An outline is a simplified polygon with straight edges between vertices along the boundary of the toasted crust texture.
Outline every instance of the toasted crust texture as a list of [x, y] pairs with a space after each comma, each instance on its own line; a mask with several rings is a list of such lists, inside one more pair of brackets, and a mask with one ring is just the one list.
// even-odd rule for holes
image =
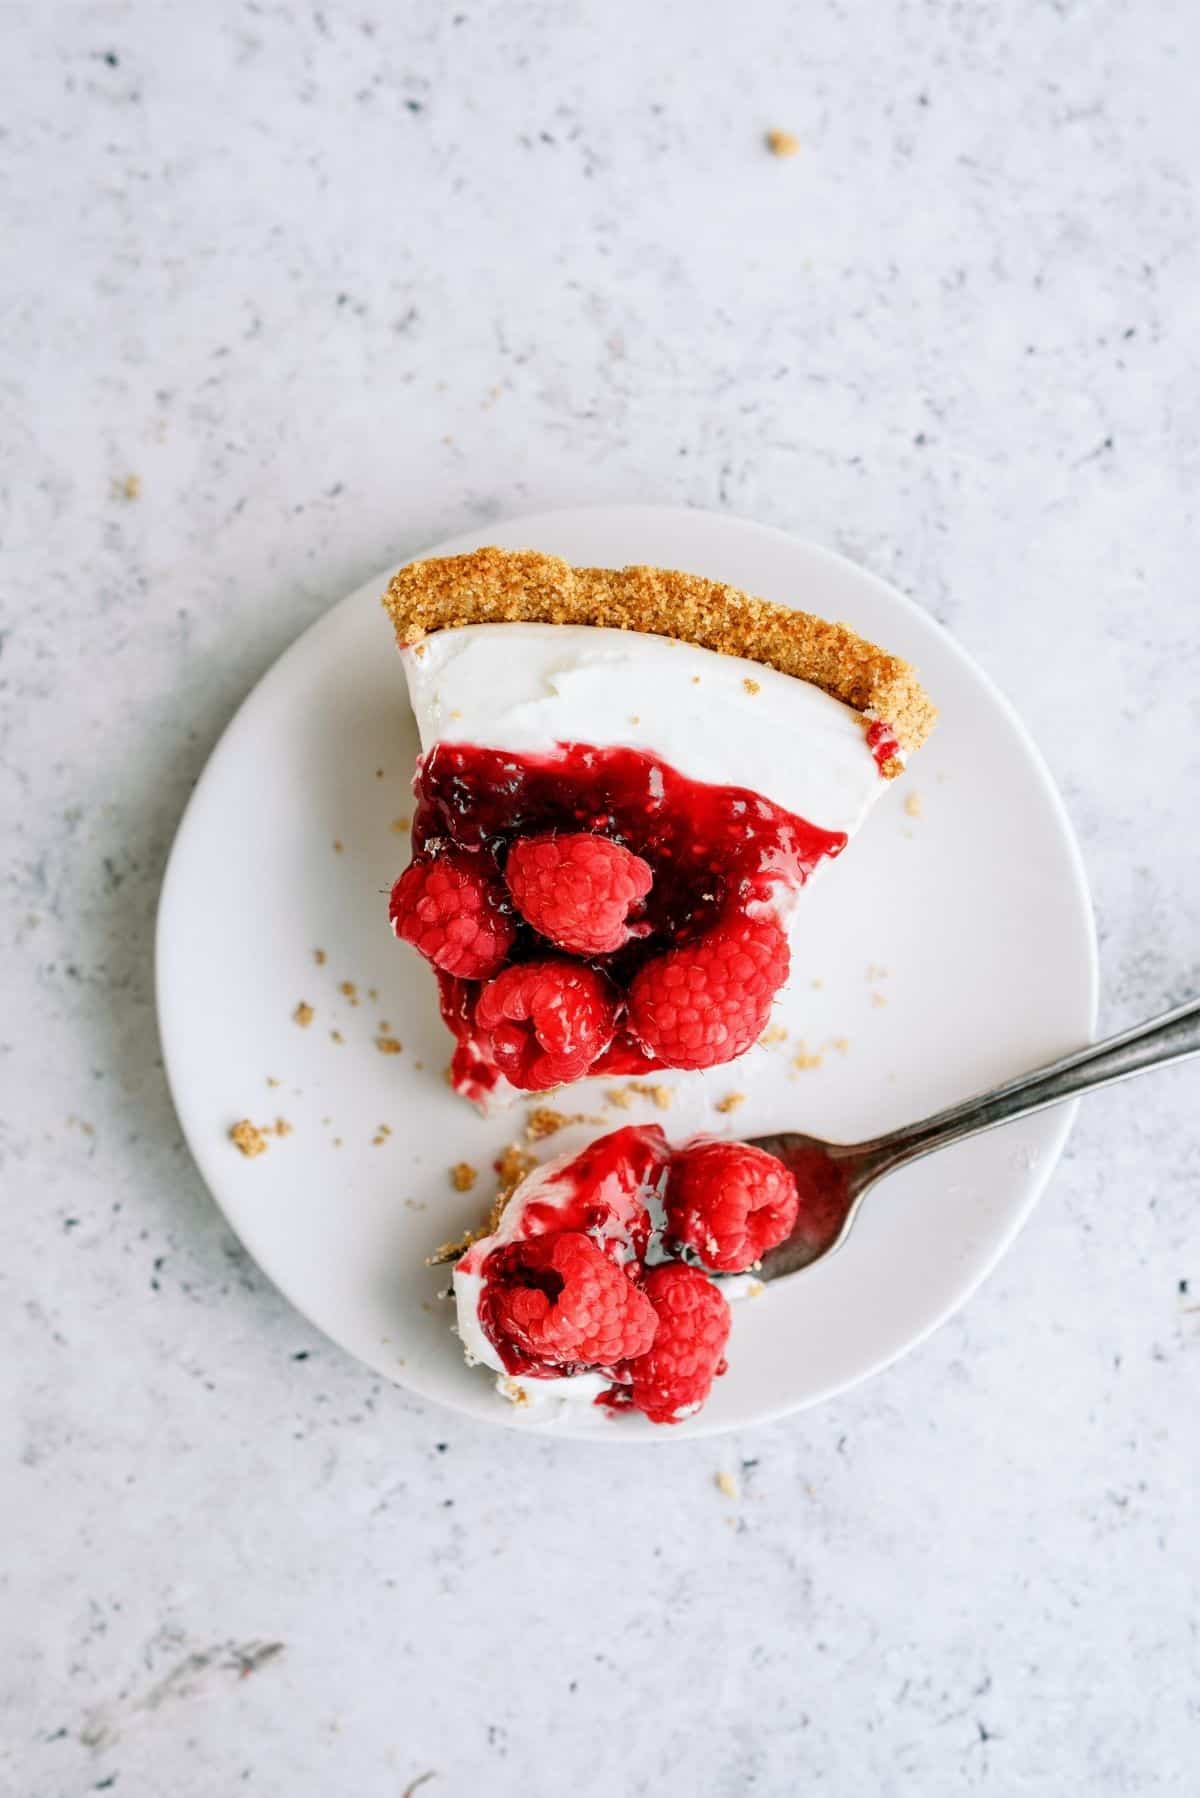
[[[646, 632], [684, 640], [712, 650], [760, 662], [815, 685], [871, 719], [887, 723], [906, 752], [919, 748], [932, 730], [937, 712], [910, 665], [839, 625], [695, 575], [644, 565], [620, 569], [576, 568], [561, 559], [530, 550], [510, 551], [488, 546], [466, 555], [415, 562], [397, 572], [383, 598], [400, 646], [416, 645], [429, 632], [475, 623], [530, 622], [576, 624]], [[903, 764], [898, 758], [883, 767], [885, 775], [899, 773]]]

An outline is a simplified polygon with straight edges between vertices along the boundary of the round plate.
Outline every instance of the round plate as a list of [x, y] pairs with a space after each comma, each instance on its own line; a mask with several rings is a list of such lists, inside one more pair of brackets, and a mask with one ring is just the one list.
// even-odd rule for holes
[[[487, 1372], [464, 1365], [429, 1251], [479, 1218], [491, 1197], [490, 1164], [524, 1130], [525, 1107], [486, 1121], [450, 1093], [442, 1075], [449, 1054], [428, 969], [388, 931], [385, 894], [410, 853], [405, 827], [417, 739], [380, 597], [386, 574], [339, 603], [287, 651], [246, 700], [213, 754], [178, 831], [163, 889], [157, 933], [158, 1009], [168, 1077], [187, 1140], [210, 1189], [249, 1251], [297, 1307], [354, 1356], [421, 1395], [507, 1426], [612, 1440], [679, 1439], [766, 1420], [829, 1396], [888, 1364], [957, 1308], [995, 1263], [1033, 1206], [1064, 1144], [1072, 1116], [1061, 1109], [955, 1147], [895, 1175], [871, 1197], [842, 1252], [736, 1306], [728, 1368], [700, 1416], [670, 1430], [591, 1407], [551, 1407], [553, 1419], [518, 1410], [496, 1395]], [[848, 852], [805, 893], [789, 988], [775, 1015], [789, 1033], [726, 1068], [663, 1076], [671, 1108], [643, 1096], [617, 1110], [599, 1081], [569, 1091], [558, 1104], [591, 1117], [538, 1146], [543, 1155], [574, 1147], [603, 1127], [653, 1117], [674, 1137], [704, 1129], [744, 1135], [789, 1127], [844, 1141], [875, 1135], [1080, 1045], [1093, 1031], [1096, 983], [1094, 932], [1081, 859], [1049, 773], [1005, 700], [939, 626], [903, 596], [838, 556], [764, 527], [695, 511], [625, 507], [558, 512], [469, 533], [428, 553], [458, 553], [486, 543], [556, 552], [577, 563], [653, 563], [698, 572], [848, 624], [915, 662], [942, 712], [934, 737], [880, 802]], [[232, 1122], [291, 1123], [262, 1156], [243, 1158], [227, 1138]], [[482, 1171], [474, 1192], [455, 1191], [448, 1169], [463, 1161]], [[314, 1009], [307, 1028], [293, 1021], [301, 1001]], [[376, 1045], [389, 1035], [403, 1042], [398, 1055]]]

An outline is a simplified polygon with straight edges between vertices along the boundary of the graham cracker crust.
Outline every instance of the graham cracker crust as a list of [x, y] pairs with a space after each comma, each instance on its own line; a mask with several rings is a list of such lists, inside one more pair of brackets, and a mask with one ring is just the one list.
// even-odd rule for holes
[[[561, 559], [530, 550], [510, 551], [487, 546], [465, 555], [414, 562], [396, 573], [382, 599], [401, 647], [412, 646], [429, 632], [474, 623], [526, 622], [576, 624], [646, 632], [680, 639], [719, 652], [757, 661], [817, 686], [870, 719], [888, 724], [904, 750], [917, 750], [933, 729], [937, 711], [910, 664], [858, 636], [845, 626], [748, 595], [735, 588], [691, 574], [641, 565], [622, 569], [576, 568]], [[886, 775], [899, 773], [903, 764], [897, 758], [882, 768]]]

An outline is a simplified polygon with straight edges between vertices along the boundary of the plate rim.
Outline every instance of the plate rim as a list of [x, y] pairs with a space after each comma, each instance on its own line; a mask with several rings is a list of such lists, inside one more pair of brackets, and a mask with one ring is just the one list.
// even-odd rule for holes
[[1022, 746], [1053, 813], [1070, 868], [1072, 893], [1085, 926], [1081, 945], [1087, 997], [1087, 1040], [1094, 1040], [1099, 998], [1099, 959], [1096, 920], [1082, 851], [1064, 800], [1043, 753], [1007, 694], [940, 620], [900, 588], [836, 550], [782, 528], [710, 508], [624, 503], [561, 507], [494, 520], [435, 543], [357, 584], [311, 621], [263, 671], [243, 695], [209, 753], [178, 820], [165, 865], [156, 908], [153, 942], [155, 1016], [164, 1073], [176, 1118], [197, 1171], [222, 1218], [280, 1294], [317, 1331], [373, 1377], [386, 1378], [422, 1404], [434, 1403], [465, 1417], [525, 1435], [606, 1446], [695, 1441], [774, 1422], [826, 1402], [870, 1380], [923, 1344], [972, 1298], [1005, 1257], [1044, 1194], [1073, 1128], [1080, 1100], [1058, 1107], [1052, 1133], [1033, 1170], [1026, 1196], [969, 1280], [916, 1333], [848, 1376], [782, 1404], [766, 1405], [734, 1420], [706, 1422], [703, 1413], [680, 1430], [603, 1433], [573, 1428], [574, 1419], [519, 1418], [503, 1405], [484, 1412], [451, 1396], [432, 1394], [394, 1373], [375, 1368], [327, 1331], [285, 1281], [269, 1269], [227, 1209], [208, 1170], [208, 1145], [194, 1141], [185, 1117], [166, 1018], [163, 972], [179, 873], [206, 788], [233, 747], [246, 713], [262, 687], [282, 669], [312, 633], [326, 626], [333, 615], [372, 590], [382, 594], [396, 569], [430, 556], [462, 553], [485, 542], [489, 531], [529, 530], [532, 539], [547, 525], [559, 531], [573, 519], [703, 520], [777, 540], [870, 584], [937, 635], [952, 657], [988, 692]]

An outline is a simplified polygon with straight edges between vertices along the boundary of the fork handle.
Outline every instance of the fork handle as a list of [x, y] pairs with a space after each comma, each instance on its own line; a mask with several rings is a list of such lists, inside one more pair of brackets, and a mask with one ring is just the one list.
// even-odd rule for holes
[[1194, 998], [1172, 1010], [918, 1122], [856, 1146], [852, 1189], [856, 1195], [887, 1173], [934, 1150], [1151, 1069], [1200, 1054], [1200, 998]]

